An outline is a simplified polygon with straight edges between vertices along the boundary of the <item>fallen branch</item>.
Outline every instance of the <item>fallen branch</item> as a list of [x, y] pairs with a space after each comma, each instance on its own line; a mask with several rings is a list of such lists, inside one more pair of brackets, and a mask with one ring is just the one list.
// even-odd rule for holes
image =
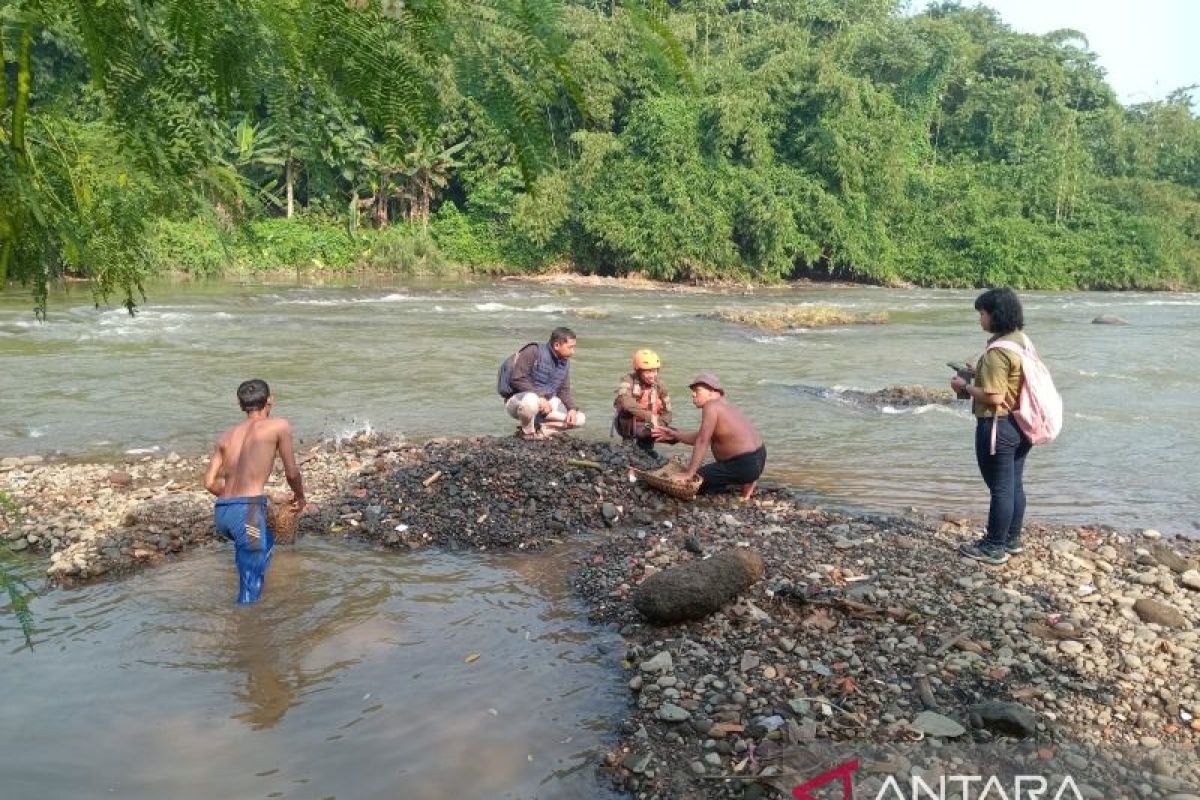
[[441, 478], [443, 474], [441, 470], [437, 470], [431, 475], [422, 481], [422, 485], [427, 488], [440, 478]]
[[600, 470], [604, 469], [604, 465], [597, 461], [579, 458], [567, 458], [567, 464], [571, 466], [590, 468]]
[[841, 599], [833, 602], [838, 607], [854, 616], [876, 619], [883, 616], [887, 613], [886, 609], [847, 599]]
[[919, 621], [919, 615], [910, 609], [898, 608], [887, 608], [875, 606], [841, 597], [824, 598], [816, 597], [802, 597], [790, 592], [787, 596], [779, 595], [786, 600], [793, 601], [799, 605], [809, 605], [820, 608], [835, 609], [862, 619], [878, 620], [886, 617], [902, 623], [912, 624]]

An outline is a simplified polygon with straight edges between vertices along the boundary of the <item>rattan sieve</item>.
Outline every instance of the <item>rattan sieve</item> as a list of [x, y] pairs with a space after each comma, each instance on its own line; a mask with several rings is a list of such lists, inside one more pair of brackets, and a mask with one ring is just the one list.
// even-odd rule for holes
[[685, 468], [673, 461], [666, 465], [652, 471], [648, 471], [634, 468], [631, 471], [634, 476], [652, 488], [680, 500], [691, 500], [695, 498], [704, 480], [698, 476], [694, 477], [691, 481], [682, 481], [679, 477]]
[[289, 503], [270, 500], [267, 507], [267, 523], [276, 544], [291, 544], [295, 542], [297, 535], [299, 515], [293, 511]]

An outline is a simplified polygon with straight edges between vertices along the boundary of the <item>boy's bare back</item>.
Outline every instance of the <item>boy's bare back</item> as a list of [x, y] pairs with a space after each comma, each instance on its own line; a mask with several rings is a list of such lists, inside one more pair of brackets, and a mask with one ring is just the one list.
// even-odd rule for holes
[[277, 453], [282, 460], [289, 482], [299, 475], [295, 462], [290, 426], [285, 418], [249, 418], [228, 430], [219, 438], [205, 483], [209, 491], [219, 497], [257, 496], [261, 494], [271, 474]]

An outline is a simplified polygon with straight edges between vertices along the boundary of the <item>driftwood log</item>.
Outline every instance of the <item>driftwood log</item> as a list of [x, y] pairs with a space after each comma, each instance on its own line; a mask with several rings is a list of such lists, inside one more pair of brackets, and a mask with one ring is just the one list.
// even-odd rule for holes
[[632, 598], [633, 606], [651, 622], [666, 624], [701, 618], [715, 612], [763, 576], [764, 568], [761, 556], [756, 552], [744, 549], [728, 549], [703, 560], [695, 560], [674, 566], [647, 578], [635, 591]]

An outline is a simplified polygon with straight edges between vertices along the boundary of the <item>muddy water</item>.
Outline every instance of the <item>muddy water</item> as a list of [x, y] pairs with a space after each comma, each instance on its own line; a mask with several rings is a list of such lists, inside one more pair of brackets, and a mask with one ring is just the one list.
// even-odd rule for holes
[[174, 565], [79, 590], [51, 592], [33, 603], [38, 631], [33, 652], [24, 649], [8, 615], [0, 621], [0, 663], [4, 689], [0, 763], [4, 797], [127, 798], [606, 797], [591, 768], [593, 752], [607, 742], [624, 698], [614, 689], [610, 634], [588, 627], [564, 588], [567, 553], [532, 558], [446, 554], [399, 555], [339, 541], [308, 540], [277, 553], [262, 603], [245, 609], [231, 604], [237, 588], [228, 549], [194, 553]]
[[[151, 302], [133, 319], [119, 309], [93, 309], [87, 296], [55, 296], [48, 324], [35, 323], [24, 294], [0, 293], [0, 455], [55, 454], [101, 460], [171, 450], [198, 452], [237, 417], [232, 391], [245, 377], [265, 377], [303, 441], [374, 427], [419, 438], [510, 431], [493, 388], [496, 364], [514, 348], [566, 323], [581, 335], [572, 382], [593, 423], [583, 436], [605, 437], [613, 390], [632, 350], [651, 345], [663, 355], [680, 425], [695, 425], [698, 415], [684, 399], [687, 375], [713, 369], [763, 430], [770, 451], [768, 474], [827, 504], [983, 514], [987, 500], [971, 453], [972, 422], [965, 407], [864, 408], [846, 393], [904, 383], [944, 386], [950, 375], [942, 362], [974, 357], [984, 346], [969, 292], [823, 287], [732, 294], [497, 285], [312, 287], [214, 284], [150, 287]], [[34, 603], [39, 643], [27, 652], [9, 616], [1, 614], [0, 774], [4, 797], [602, 797], [586, 757], [604, 743], [624, 700], [618, 669], [599, 655], [607, 634], [587, 628], [565, 587], [562, 560], [382, 553], [336, 541], [308, 541], [277, 558], [263, 603], [247, 610], [233, 607], [234, 576], [228, 551], [203, 552], [127, 579], [49, 593]], [[1200, 414], [1200, 296], [1184, 294], [1045, 294], [1026, 295], [1027, 326], [1058, 380], [1069, 411], [1061, 440], [1033, 452], [1027, 473], [1031, 520], [1145, 526], [1194, 535], [1200, 528]], [[717, 307], [807, 303], [889, 314], [890, 323], [767, 335], [703, 318]], [[1121, 315], [1129, 326], [1092, 326], [1100, 313]]]
[[[232, 390], [247, 376], [264, 376], [277, 393], [277, 407], [307, 440], [369, 426], [419, 438], [457, 433], [499, 433], [511, 430], [493, 389], [496, 364], [518, 344], [545, 337], [554, 325], [571, 324], [581, 336], [573, 371], [576, 396], [593, 421], [585, 436], [606, 437], [613, 390], [633, 350], [647, 345], [659, 350], [685, 426], [698, 418], [684, 396], [689, 375], [714, 369], [765, 432], [770, 455], [767, 473], [828, 501], [859, 507], [983, 513], [987, 505], [972, 451], [973, 426], [965, 405], [908, 410], [863, 408], [846, 401], [845, 389], [872, 391], [893, 384], [946, 385], [949, 373], [943, 362], [977, 356], [985, 342], [971, 305], [976, 292], [823, 286], [747, 293], [706, 293], [600, 288], [567, 290], [505, 283], [446, 286], [407, 285], [316, 287], [217, 284], [151, 286], [149, 304], [133, 319], [122, 308], [95, 310], [84, 295], [54, 297], [49, 323], [34, 322], [25, 294], [0, 295], [0, 456], [59, 452], [96, 458], [150, 450], [200, 450], [237, 415]], [[1032, 293], [1024, 296], [1029, 331], [1050, 365], [1065, 397], [1068, 418], [1060, 441], [1034, 452], [1029, 463], [1030, 518], [1055, 522], [1146, 526], [1195, 535], [1200, 531], [1200, 485], [1193, 478], [1200, 455], [1200, 324], [1200, 294]], [[889, 324], [764, 334], [701, 317], [716, 308], [784, 303], [830, 305], [861, 313], [887, 312]], [[1127, 326], [1092, 325], [1098, 314], [1119, 314]]]

